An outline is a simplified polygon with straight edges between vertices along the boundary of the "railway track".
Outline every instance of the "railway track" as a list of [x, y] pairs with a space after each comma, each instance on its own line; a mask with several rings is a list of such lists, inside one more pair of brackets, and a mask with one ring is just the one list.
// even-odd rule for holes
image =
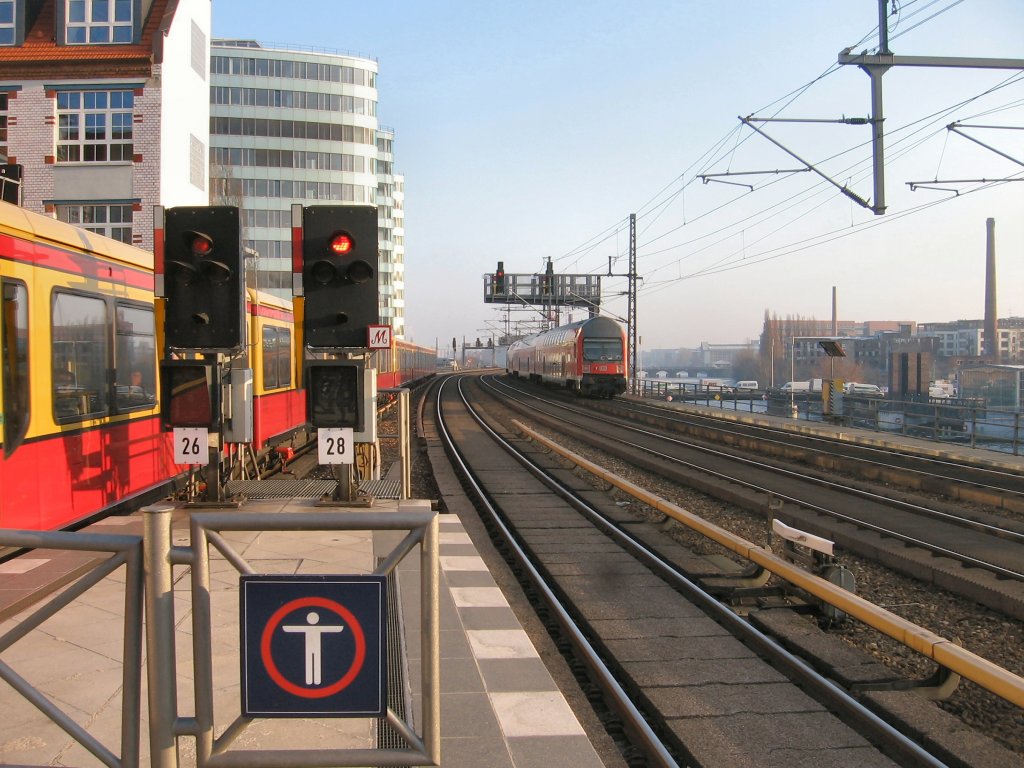
[[694, 557], [680, 547], [646, 547], [650, 529], [593, 487], [480, 412], [461, 394], [462, 380], [454, 377], [441, 389], [433, 417], [480, 508], [495, 518], [492, 527], [511, 543], [506, 549], [527, 559], [520, 571], [542, 581], [537, 587], [563, 632], [573, 637], [578, 653], [590, 663], [605, 659], [616, 709], [651, 765], [779, 764], [799, 761], [814, 753], [816, 765], [940, 765], [945, 763], [896, 731], [844, 691], [703, 592], [683, 576], [677, 561]]
[[692, 409], [670, 408], [658, 403], [621, 399], [612, 403], [592, 403], [594, 409], [639, 421], [657, 424], [670, 431], [697, 437], [712, 435], [719, 444], [756, 451], [759, 455], [779, 457], [827, 472], [840, 471], [849, 476], [915, 492], [935, 493], [958, 501], [973, 502], [1017, 512], [1024, 512], [1024, 476], [1019, 467], [991, 452], [980, 452], [977, 460], [964, 459], [962, 454], [951, 460], [944, 446], [926, 441], [909, 441], [920, 448], [917, 452], [895, 452], [885, 445], [873, 445], [870, 440], [852, 440], [850, 436], [864, 434], [863, 430], [835, 429], [832, 435], [803, 430], [776, 427], [755, 421], [739, 413], [702, 414]]
[[[686, 485], [835, 542], [845, 550], [878, 561], [895, 570], [963, 595], [1006, 615], [1024, 620], [1024, 523], [977, 512], [965, 514], [952, 505], [903, 495], [896, 498], [892, 491], [816, 475], [800, 465], [762, 457], [713, 441], [681, 435], [675, 425], [651, 427], [648, 410], [641, 425], [628, 417], [637, 410], [630, 404], [627, 416], [611, 415], [606, 406], [548, 397], [531, 388], [511, 385], [492, 376], [483, 380], [512, 407], [532, 419], [672, 481]], [[775, 435], [773, 453], [783, 454], [782, 432]]]

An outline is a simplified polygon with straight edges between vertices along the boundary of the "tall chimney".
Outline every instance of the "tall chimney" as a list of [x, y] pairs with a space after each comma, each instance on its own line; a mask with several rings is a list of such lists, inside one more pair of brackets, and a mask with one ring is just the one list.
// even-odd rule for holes
[[1000, 357], [996, 289], [995, 229], [995, 221], [992, 217], [986, 220], [987, 232], [986, 266], [985, 312], [984, 325], [984, 349], [983, 356], [988, 362], [999, 363]]

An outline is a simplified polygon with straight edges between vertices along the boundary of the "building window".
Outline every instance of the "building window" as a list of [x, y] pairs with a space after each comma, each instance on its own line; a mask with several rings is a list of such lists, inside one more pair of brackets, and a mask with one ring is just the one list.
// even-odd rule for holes
[[211, 86], [211, 103], [217, 105], [265, 106], [277, 108], [302, 109], [339, 112], [375, 116], [377, 108], [375, 101], [353, 96], [313, 92], [258, 88], [248, 88], [221, 86]]
[[133, 213], [131, 205], [57, 204], [57, 219], [82, 227], [87, 230], [130, 244], [132, 240], [132, 225]]
[[132, 119], [133, 91], [62, 91], [57, 94], [58, 129], [57, 162], [122, 162], [131, 161], [133, 156], [133, 124]]
[[132, 43], [133, 35], [133, 0], [67, 0], [66, 9], [66, 43], [70, 45], [87, 44]]
[[215, 176], [210, 181], [216, 199], [228, 199], [239, 197], [307, 199], [314, 200], [339, 200], [345, 202], [363, 203], [368, 200], [372, 200], [376, 189], [359, 185], [282, 179], [246, 179], [224, 178]]
[[0, 0], [0, 44], [5, 46], [14, 45], [15, 41], [15, 0]]
[[191, 58], [191, 65], [193, 69], [199, 76], [205, 80], [206, 76], [206, 67], [207, 55], [206, 36], [202, 29], [192, 20], [191, 27], [191, 44], [190, 48]]
[[205, 190], [206, 149], [204, 143], [194, 135], [190, 134], [190, 182], [196, 187], [201, 190]]
[[374, 133], [372, 129], [355, 126], [329, 123], [233, 117], [225, 117], [211, 116], [211, 134], [225, 135], [278, 137], [356, 143], [374, 145]]
[[271, 59], [244, 58], [221, 56], [212, 56], [212, 69], [215, 74], [262, 76], [335, 82], [375, 87], [375, 73], [355, 67]]
[[264, 149], [213, 147], [211, 151], [211, 164], [223, 166], [235, 166], [314, 169], [366, 173], [366, 158], [361, 156], [337, 153], [309, 152], [275, 149]]

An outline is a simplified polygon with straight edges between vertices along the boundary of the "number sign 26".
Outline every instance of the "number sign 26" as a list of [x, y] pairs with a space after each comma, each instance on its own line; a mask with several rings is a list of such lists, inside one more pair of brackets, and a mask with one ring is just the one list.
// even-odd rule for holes
[[174, 454], [174, 464], [205, 465], [209, 463], [209, 451], [208, 428], [175, 428], [173, 432]]
[[354, 464], [354, 430], [350, 428], [319, 428], [318, 433], [318, 459], [320, 464]]

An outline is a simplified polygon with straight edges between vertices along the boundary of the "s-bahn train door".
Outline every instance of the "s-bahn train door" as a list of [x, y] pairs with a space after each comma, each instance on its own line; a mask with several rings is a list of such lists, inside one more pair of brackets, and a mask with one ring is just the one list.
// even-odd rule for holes
[[23, 440], [27, 432], [30, 413], [28, 354], [28, 291], [23, 282], [4, 279], [0, 283], [2, 287], [2, 303], [0, 307], [0, 353], [2, 360], [0, 367], [0, 398], [3, 422], [0, 431], [0, 446], [4, 457], [10, 456]]

